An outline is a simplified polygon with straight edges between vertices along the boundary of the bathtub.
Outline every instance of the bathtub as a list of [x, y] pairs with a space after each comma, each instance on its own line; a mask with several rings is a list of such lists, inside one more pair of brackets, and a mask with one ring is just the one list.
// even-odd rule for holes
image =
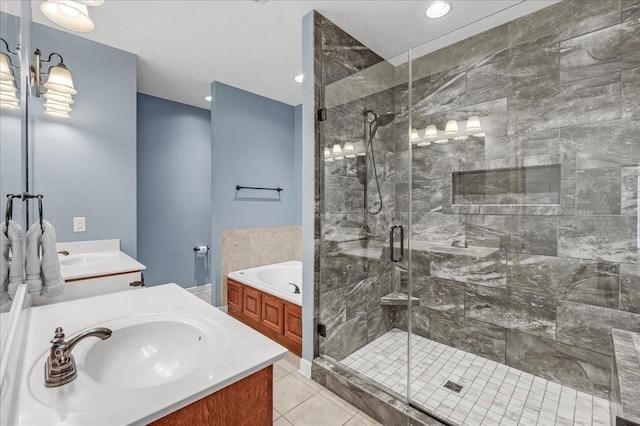
[[[253, 268], [235, 271], [228, 274], [228, 277], [241, 283], [270, 294], [295, 304], [301, 306], [302, 302], [302, 263], [298, 261], [290, 261]], [[289, 283], [297, 285], [300, 290], [299, 294], [294, 293], [295, 287]]]

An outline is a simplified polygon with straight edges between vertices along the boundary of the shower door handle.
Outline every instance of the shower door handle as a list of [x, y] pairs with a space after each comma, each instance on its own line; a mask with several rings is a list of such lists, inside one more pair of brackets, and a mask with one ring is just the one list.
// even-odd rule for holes
[[[393, 225], [390, 231], [390, 260], [394, 262], [400, 262], [403, 260], [404, 250], [404, 229], [402, 225]], [[400, 254], [398, 258], [395, 258], [394, 240], [395, 230], [400, 229]]]

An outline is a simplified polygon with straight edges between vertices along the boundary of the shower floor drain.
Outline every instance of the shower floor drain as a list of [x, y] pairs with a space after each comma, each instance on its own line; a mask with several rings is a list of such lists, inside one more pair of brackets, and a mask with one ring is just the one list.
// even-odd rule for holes
[[455, 383], [451, 381], [447, 381], [444, 385], [444, 387], [458, 393], [462, 390], [463, 386]]

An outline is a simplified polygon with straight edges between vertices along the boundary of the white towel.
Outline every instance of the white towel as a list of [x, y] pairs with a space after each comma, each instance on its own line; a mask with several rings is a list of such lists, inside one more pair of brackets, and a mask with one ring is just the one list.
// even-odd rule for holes
[[26, 234], [25, 267], [25, 280], [29, 293], [40, 295], [42, 288], [40, 252], [40, 246], [42, 234], [42, 230], [39, 221], [30, 227]]
[[[0, 258], [2, 258], [0, 266], [0, 284], [2, 284], [2, 288], [0, 288], [0, 300], [4, 300], [5, 297], [2, 293], [5, 283], [9, 297], [13, 297], [17, 290], [18, 286], [22, 284], [23, 272], [22, 232], [22, 228], [17, 222], [10, 220], [8, 224], [3, 223], [0, 230], [2, 234], [0, 245]], [[11, 254], [11, 259], [9, 262], [9, 250]], [[6, 278], [5, 272], [9, 276]]]
[[[65, 282], [61, 275], [59, 262], [56, 247], [56, 238], [55, 229], [52, 224], [45, 220], [43, 221], [44, 231], [40, 240], [40, 246], [42, 254], [41, 263], [42, 295], [48, 297], [54, 297], [63, 293]], [[37, 222], [35, 225], [40, 226]]]
[[44, 220], [42, 226], [39, 221], [33, 224], [27, 232], [26, 241], [26, 283], [30, 294], [35, 294], [50, 297], [54, 297], [63, 293], [65, 283], [61, 276], [59, 262], [57, 257], [55, 228], [48, 221]]
[[8, 292], [9, 280], [9, 255], [10, 247], [9, 238], [5, 234], [6, 227], [4, 221], [0, 227], [0, 305], [10, 300]]

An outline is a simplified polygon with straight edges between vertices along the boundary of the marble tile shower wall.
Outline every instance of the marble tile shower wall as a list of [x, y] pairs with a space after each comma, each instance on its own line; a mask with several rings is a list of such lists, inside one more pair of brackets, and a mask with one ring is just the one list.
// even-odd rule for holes
[[[368, 170], [364, 156], [332, 162], [324, 162], [324, 148], [339, 144], [363, 142], [363, 109], [370, 109], [380, 113], [394, 110], [394, 93], [390, 90], [327, 109], [327, 121], [319, 122], [316, 128], [316, 304], [316, 316], [327, 328], [326, 337], [320, 337], [317, 346], [322, 353], [339, 360], [392, 329], [394, 314], [391, 308], [380, 306], [380, 298], [392, 291], [392, 268], [388, 261], [381, 259], [381, 246], [395, 212], [395, 188], [394, 179], [395, 157], [395, 132], [393, 126], [381, 127], [373, 141], [382, 197], [382, 211], [377, 215], [366, 215], [364, 208], [364, 181], [369, 178], [369, 204], [372, 209], [379, 206], [372, 169]], [[315, 17], [315, 48], [316, 100], [318, 109], [324, 107], [324, 87], [380, 62], [380, 57], [316, 12]], [[367, 224], [373, 234], [379, 236], [365, 245], [359, 241], [360, 227]]]
[[[412, 111], [413, 127], [421, 129], [433, 123], [443, 130], [447, 120], [464, 120], [471, 115], [480, 115], [486, 136], [446, 144], [414, 149], [410, 165], [406, 132], [397, 132], [395, 179], [397, 215], [407, 215], [408, 203], [412, 202], [413, 287], [422, 304], [414, 309], [414, 331], [423, 336], [597, 395], [608, 394], [612, 347], [611, 328], [640, 331], [640, 254], [638, 250], [638, 190], [640, 171], [640, 0], [568, 0], [413, 61]], [[452, 173], [466, 171], [515, 170], [522, 167], [560, 167], [557, 200], [534, 205], [516, 194], [453, 204]], [[406, 130], [409, 109], [407, 90], [396, 89], [397, 128]], [[549, 188], [548, 176], [526, 182], [528, 188]], [[469, 248], [451, 248], [452, 240], [466, 241]], [[406, 181], [410, 171], [414, 185], [409, 198]], [[406, 321], [398, 311], [396, 327]]]

